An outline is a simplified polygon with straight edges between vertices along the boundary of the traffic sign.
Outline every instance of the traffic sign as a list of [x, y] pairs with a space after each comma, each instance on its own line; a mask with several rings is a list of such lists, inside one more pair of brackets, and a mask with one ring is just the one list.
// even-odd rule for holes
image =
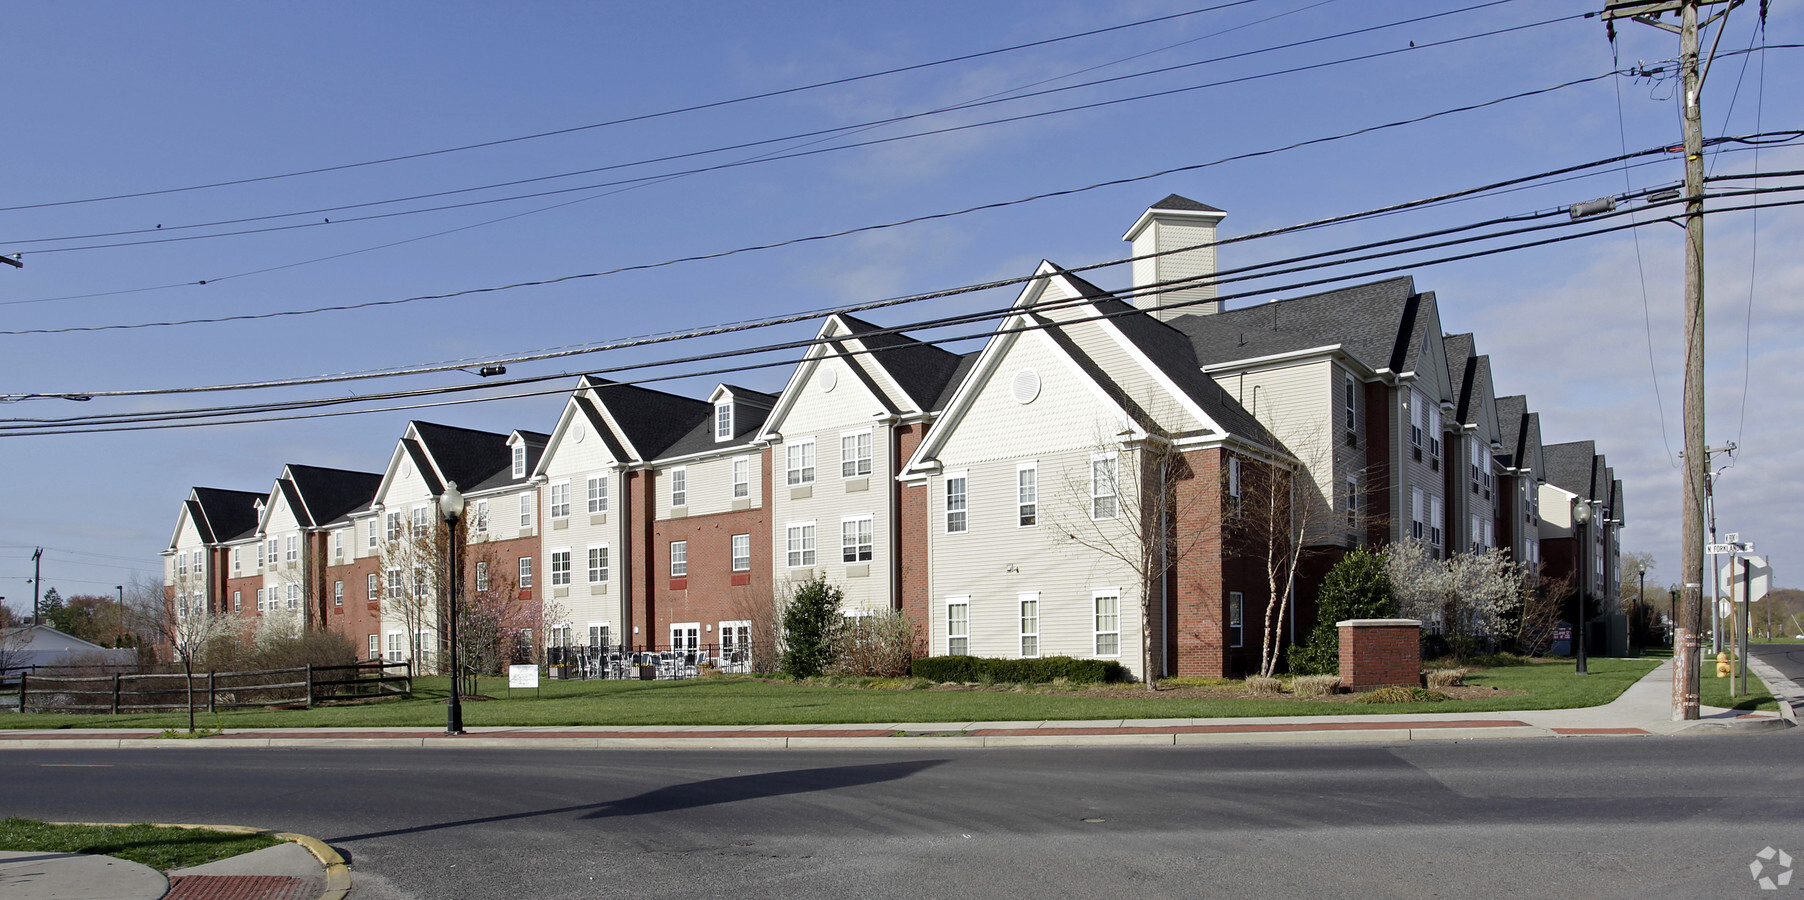
[[1710, 555], [1731, 555], [1735, 552], [1734, 545], [1725, 543], [1719, 544], [1708, 544], [1706, 547], [1706, 553]]
[[[1770, 589], [1772, 569], [1763, 558], [1748, 556], [1733, 559], [1719, 571], [1719, 586], [1724, 593], [1745, 601], [1758, 601], [1767, 595]], [[1744, 573], [1746, 577], [1746, 597], [1741, 596], [1743, 589]]]

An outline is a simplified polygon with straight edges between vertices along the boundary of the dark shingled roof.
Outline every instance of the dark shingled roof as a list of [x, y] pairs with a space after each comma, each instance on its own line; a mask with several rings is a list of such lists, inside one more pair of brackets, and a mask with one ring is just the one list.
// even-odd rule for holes
[[711, 406], [707, 408], [707, 414], [655, 458], [672, 458], [707, 452], [713, 449], [736, 447], [742, 449], [756, 438], [763, 428], [770, 411], [769, 407], [752, 406], [741, 409], [733, 420], [737, 432], [732, 441], [717, 441], [714, 436], [714, 425]]
[[647, 460], [666, 455], [672, 446], [697, 427], [711, 418], [712, 406], [706, 402], [637, 386], [617, 383], [595, 376], [587, 376], [586, 380], [597, 401], [613, 417], [635, 449]]
[[1613, 479], [1611, 485], [1611, 507], [1614, 518], [1622, 522], [1625, 528], [1628, 523], [1624, 503], [1623, 488], [1621, 480]]
[[1174, 193], [1152, 205], [1149, 209], [1211, 212], [1223, 212], [1223, 210], [1190, 199]]
[[1228, 432], [1278, 450], [1284, 449], [1276, 438], [1209, 376], [1201, 371], [1190, 340], [1176, 329], [1086, 281], [1061, 269], [1061, 273], [1116, 327], [1134, 344], [1172, 381], [1213, 420]]
[[1529, 458], [1529, 417], [1524, 394], [1497, 398], [1496, 407], [1503, 451], [1496, 456], [1505, 466], [1520, 467], [1527, 465]]
[[1546, 482], [1587, 499], [1592, 499], [1593, 470], [1597, 459], [1594, 442], [1588, 440], [1542, 446]]
[[731, 393], [735, 400], [741, 402], [749, 402], [755, 405], [762, 405], [768, 407], [774, 406], [777, 400], [776, 396], [767, 393], [736, 385], [724, 384], [720, 385]]
[[255, 532], [258, 524], [257, 501], [266, 499], [267, 494], [224, 489], [195, 487], [190, 505], [190, 514], [205, 543], [224, 543]]
[[332, 523], [352, 512], [369, 506], [382, 479], [380, 474], [290, 464], [286, 469], [304, 509], [296, 508], [297, 520], [304, 515], [311, 519], [301, 524], [316, 527]]
[[512, 454], [508, 442], [510, 435], [418, 421], [410, 423], [419, 436], [424, 448], [446, 478], [457, 483], [461, 490], [467, 491], [489, 482], [498, 472], [511, 474]]
[[1432, 302], [1433, 293], [1416, 294], [1412, 277], [1406, 276], [1314, 295], [1228, 310], [1209, 315], [1182, 315], [1168, 323], [1190, 339], [1198, 363], [1208, 365], [1298, 351], [1339, 344], [1352, 356], [1373, 370], [1409, 371], [1425, 341], [1425, 316], [1418, 315], [1424, 301]]
[[873, 351], [868, 358], [884, 369], [922, 410], [935, 409], [934, 403], [954, 380], [961, 365], [960, 355], [897, 333], [885, 333], [877, 326], [843, 313], [838, 316], [861, 343]]
[[1451, 389], [1456, 401], [1456, 421], [1462, 424], [1472, 424], [1468, 415], [1468, 401], [1475, 382], [1477, 359], [1474, 348], [1474, 339], [1471, 333], [1455, 335], [1443, 335], [1443, 343]]
[[968, 375], [972, 367], [981, 354], [982, 350], [975, 350], [958, 357], [958, 364], [939, 394], [928, 409], [934, 412], [943, 411], [953, 395]]

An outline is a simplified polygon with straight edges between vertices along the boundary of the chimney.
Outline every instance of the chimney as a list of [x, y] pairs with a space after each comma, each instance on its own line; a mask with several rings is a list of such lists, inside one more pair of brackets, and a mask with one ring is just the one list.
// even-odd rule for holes
[[[1222, 210], [1173, 194], [1149, 208], [1125, 234], [1123, 240], [1132, 242], [1132, 255], [1138, 257], [1204, 244], [1210, 245], [1133, 262], [1132, 278], [1136, 306], [1164, 321], [1186, 314], [1212, 314], [1220, 310], [1213, 279], [1186, 283], [1154, 293], [1140, 293], [1151, 285], [1213, 275], [1216, 270], [1216, 225], [1227, 214]], [[1185, 303], [1172, 310], [1162, 308]]]

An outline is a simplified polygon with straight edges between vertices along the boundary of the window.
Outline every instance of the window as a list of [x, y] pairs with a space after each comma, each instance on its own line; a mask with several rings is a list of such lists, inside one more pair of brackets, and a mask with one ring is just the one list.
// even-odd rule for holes
[[609, 548], [605, 546], [588, 548], [587, 554], [588, 570], [588, 581], [592, 584], [605, 584], [609, 579]]
[[963, 533], [968, 531], [968, 481], [965, 473], [947, 476], [945, 483], [945, 499], [946, 533]]
[[816, 524], [811, 523], [790, 524], [786, 528], [787, 564], [790, 568], [813, 566], [816, 560]]
[[1017, 471], [1017, 492], [1018, 526], [1024, 527], [1035, 525], [1037, 521], [1037, 463], [1030, 462], [1018, 464]]
[[265, 565], [265, 545], [260, 541], [256, 542], [257, 554], [257, 568], [262, 569]]
[[344, 530], [334, 531], [333, 538], [333, 554], [335, 560], [342, 561], [344, 557]]
[[568, 518], [570, 514], [570, 482], [559, 482], [549, 485], [550, 502], [550, 516], [555, 519]]
[[512, 449], [512, 478], [523, 478], [526, 474], [526, 446], [522, 443], [515, 445]]
[[815, 479], [815, 442], [811, 439], [787, 445], [785, 449], [787, 466], [787, 484], [792, 486], [812, 484]]
[[1425, 412], [1427, 423], [1427, 437], [1428, 453], [1431, 459], [1432, 466], [1438, 470], [1442, 449], [1441, 439], [1442, 431], [1441, 409], [1438, 404], [1430, 403]]
[[402, 515], [399, 511], [386, 513], [386, 527], [385, 538], [387, 542], [392, 543], [398, 540], [402, 533]]
[[729, 441], [735, 434], [733, 408], [731, 401], [721, 401], [716, 404], [714, 412], [714, 421], [715, 441]]
[[1348, 437], [1348, 445], [1356, 445], [1358, 427], [1357, 404], [1357, 389], [1356, 382], [1350, 375], [1344, 379], [1344, 424]]
[[1357, 479], [1350, 478], [1345, 481], [1345, 507], [1347, 527], [1357, 528], [1359, 524], [1359, 488]]
[[372, 517], [368, 524], [368, 530], [366, 546], [371, 549], [378, 547], [378, 537], [379, 519]]
[[749, 498], [749, 458], [741, 457], [732, 460], [732, 499], [744, 499]]
[[1425, 539], [1426, 535], [1425, 506], [1425, 499], [1423, 491], [1418, 488], [1412, 490], [1412, 504], [1411, 537], [1416, 540], [1420, 541]]
[[236, 613], [241, 611], [241, 591], [234, 591], [233, 594], [232, 607], [232, 611]]
[[175, 556], [175, 566], [177, 577], [185, 577], [188, 572], [188, 557], [186, 551], [179, 551]]
[[606, 474], [587, 477], [587, 511], [592, 514], [605, 513], [608, 509], [608, 482]]
[[489, 563], [486, 561], [478, 561], [476, 564], [475, 586], [477, 591], [488, 591], [490, 583], [490, 576]]
[[1469, 537], [1470, 553], [1477, 554], [1482, 552], [1482, 533], [1481, 516], [1474, 514], [1469, 517]]
[[284, 552], [284, 560], [291, 563], [298, 560], [298, 535], [289, 535], [285, 537]]
[[267, 542], [267, 558], [271, 568], [276, 567], [279, 550], [279, 538], [270, 537]]
[[371, 573], [366, 576], [366, 600], [371, 601], [376, 601], [380, 599], [379, 586], [379, 577], [376, 573]]
[[376, 634], [371, 634], [367, 636], [367, 650], [368, 658], [372, 660], [380, 658], [380, 637]]
[[475, 505], [475, 513], [474, 517], [475, 529], [477, 533], [486, 533], [489, 528], [489, 504], [487, 500], [478, 500]]
[[969, 636], [968, 597], [948, 598], [946, 619], [947, 635], [947, 655], [969, 655]]
[[672, 578], [685, 577], [687, 573], [687, 541], [673, 541], [670, 545], [670, 574]]
[[851, 478], [871, 475], [871, 431], [865, 431], [841, 436], [841, 453], [842, 477]]
[[1118, 458], [1112, 454], [1092, 456], [1090, 486], [1092, 519], [1115, 519], [1119, 513]]
[[521, 495], [519, 499], [519, 524], [521, 529], [529, 529], [533, 526], [534, 504], [534, 497], [531, 493]]
[[672, 507], [685, 507], [687, 503], [687, 487], [686, 468], [678, 468], [670, 470], [670, 502]]
[[412, 650], [414, 658], [422, 668], [429, 666], [433, 644], [433, 635], [431, 631], [419, 630], [413, 636]]
[[344, 585], [343, 581], [334, 581], [334, 607], [342, 607], [344, 604]]
[[400, 632], [392, 632], [387, 635], [388, 658], [389, 662], [404, 662], [404, 635]]
[[242, 568], [241, 563], [241, 548], [234, 548], [232, 551], [232, 566], [234, 573], [240, 572]]
[[873, 545], [873, 518], [869, 516], [842, 519], [842, 561], [846, 563], [867, 562], [872, 559]]
[[1432, 495], [1429, 499], [1430, 514], [1429, 519], [1429, 543], [1436, 547], [1442, 546], [1444, 522], [1444, 510], [1442, 498]]
[[571, 550], [553, 550], [550, 555], [550, 582], [553, 587], [568, 586], [571, 582]]
[[611, 646], [610, 625], [597, 625], [591, 624], [588, 629], [589, 648], [604, 648]]
[[1230, 647], [1238, 648], [1244, 645], [1244, 603], [1243, 592], [1228, 592], [1227, 629]]
[[299, 588], [297, 584], [290, 583], [286, 587], [286, 608], [292, 610], [299, 608]]
[[1039, 620], [1037, 606], [1039, 593], [1021, 593], [1019, 597], [1020, 643], [1020, 657], [1027, 658], [1039, 656], [1038, 633]]
[[413, 577], [414, 595], [416, 600], [423, 600], [427, 599], [431, 584], [431, 573], [427, 565], [422, 562], [415, 565], [413, 569]]
[[1410, 396], [1411, 419], [1410, 438], [1413, 459], [1421, 460], [1424, 440], [1424, 414], [1427, 402], [1425, 396], [1418, 392], [1411, 391]]
[[1477, 436], [1473, 436], [1468, 440], [1470, 457], [1469, 464], [1469, 472], [1472, 493], [1479, 493], [1482, 487], [1481, 463], [1484, 451], [1484, 444]]
[[731, 569], [735, 572], [744, 572], [750, 570], [750, 534], [736, 534], [731, 536]]
[[1495, 539], [1495, 523], [1487, 519], [1482, 523], [1483, 531], [1483, 544], [1486, 549], [1490, 549], [1495, 548], [1496, 544]]
[[1227, 511], [1229, 516], [1237, 517], [1240, 511], [1242, 496], [1242, 468], [1241, 459], [1236, 456], [1228, 456], [1227, 486]]
[[403, 581], [401, 568], [393, 567], [386, 570], [386, 596], [390, 598], [400, 598], [403, 594]]
[[266, 589], [258, 589], [256, 592], [256, 610], [260, 613], [266, 610]]
[[411, 509], [411, 533], [417, 535], [425, 535], [430, 533], [431, 527], [431, 516], [432, 510], [428, 507], [422, 506]]
[[1099, 591], [1093, 594], [1095, 630], [1094, 648], [1097, 656], [1118, 656], [1120, 651], [1120, 599], [1118, 591]]
[[521, 589], [530, 589], [532, 586], [532, 561], [531, 557], [521, 557], [518, 562], [518, 584]]

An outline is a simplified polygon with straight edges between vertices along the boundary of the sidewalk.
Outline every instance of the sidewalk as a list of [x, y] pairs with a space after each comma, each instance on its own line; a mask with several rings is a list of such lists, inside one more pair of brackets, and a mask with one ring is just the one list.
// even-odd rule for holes
[[[1704, 708], [1701, 722], [1671, 721], [1671, 662], [1645, 676], [1608, 705], [1586, 708], [1475, 713], [1201, 719], [999, 722], [888, 723], [798, 726], [624, 726], [481, 728], [453, 738], [434, 728], [340, 729], [265, 729], [190, 740], [164, 740], [156, 732], [132, 730], [45, 730], [0, 732], [0, 748], [206, 748], [229, 747], [631, 748], [880, 748], [1070, 746], [1163, 746], [1264, 743], [1305, 744], [1501, 738], [1663, 735], [1779, 730], [1796, 723], [1790, 704], [1783, 715]], [[351, 883], [349, 871], [337, 853], [319, 841], [299, 835], [280, 834], [289, 843], [165, 876], [144, 866], [116, 859], [68, 854], [0, 852], [0, 894], [11, 900], [81, 897], [100, 900], [342, 900]], [[1750, 660], [1756, 672], [1782, 698], [1801, 699], [1797, 687], [1759, 660]]]
[[[1605, 706], [1571, 709], [1437, 714], [1433, 713], [1229, 718], [1120, 719], [1081, 721], [957, 722], [717, 726], [556, 726], [471, 728], [462, 736], [447, 736], [437, 727], [350, 729], [314, 728], [244, 730], [192, 740], [165, 740], [158, 731], [121, 729], [0, 731], [0, 748], [196, 748], [302, 746], [473, 748], [629, 748], [652, 749], [750, 748], [760, 749], [1175, 745], [1254, 743], [1327, 743], [1609, 735], [1662, 735], [1787, 728], [1792, 723], [1776, 713], [1748, 713], [1705, 707], [1701, 722], [1671, 721], [1671, 662], [1666, 662]], [[1769, 668], [1760, 675], [1773, 683], [1785, 680]]]

